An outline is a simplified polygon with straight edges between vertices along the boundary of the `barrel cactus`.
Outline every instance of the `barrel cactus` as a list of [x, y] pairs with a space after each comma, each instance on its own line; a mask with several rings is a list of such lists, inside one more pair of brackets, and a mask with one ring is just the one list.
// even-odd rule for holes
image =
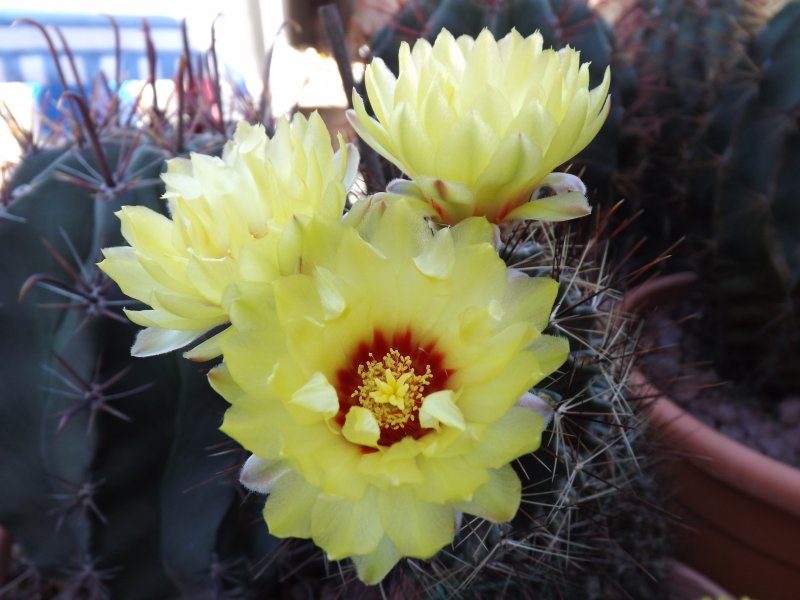
[[701, 326], [720, 373], [769, 396], [796, 393], [799, 381], [786, 366], [794, 363], [797, 341], [796, 204], [789, 193], [797, 148], [797, 2], [734, 0], [664, 2], [639, 0], [630, 3], [631, 10], [615, 24], [619, 44], [637, 72], [638, 86], [622, 120], [619, 170], [610, 189], [629, 198], [633, 209], [643, 212], [636, 228], [649, 238], [654, 253], [684, 237], [669, 266], [674, 270], [690, 268], [700, 272], [707, 304]]
[[694, 182], [713, 177], [713, 168], [702, 149], [704, 136], [714, 111], [721, 101], [730, 72], [747, 57], [748, 47], [773, 10], [775, 2], [760, 0], [663, 1], [659, 0], [630, 0], [613, 24], [620, 60], [630, 68], [633, 84], [628, 87], [618, 131], [617, 169], [601, 187], [604, 195], [613, 200], [626, 199], [625, 215], [641, 214], [637, 228], [648, 240], [649, 252], [642, 254], [647, 260], [683, 237], [689, 238], [676, 252], [671, 264], [674, 269], [687, 268], [691, 261], [687, 255], [698, 251], [697, 241], [708, 237], [707, 225], [713, 218], [712, 204], [691, 190]]
[[798, 364], [800, 343], [800, 230], [798, 226], [800, 207], [793, 182], [800, 167], [800, 133], [798, 115], [800, 108], [800, 3], [790, 2], [758, 34], [747, 57], [728, 75], [725, 96], [712, 113], [704, 148], [715, 169], [712, 180], [704, 182], [713, 199], [713, 236], [708, 258], [699, 265], [707, 275], [709, 307], [706, 317], [715, 338], [716, 360], [724, 374], [766, 392], [769, 397], [800, 392], [800, 378], [792, 365]]
[[124, 307], [135, 307], [96, 266], [102, 247], [121, 241], [116, 213], [123, 205], [145, 206], [164, 213], [160, 175], [165, 159], [191, 148], [210, 150], [223, 144], [227, 125], [205, 119], [208, 101], [185, 71], [192, 58], [186, 56], [177, 82], [181, 99], [176, 113], [154, 107], [145, 115], [125, 105], [109, 88], [100, 88], [92, 105], [82, 91], [64, 94], [62, 121], [56, 122], [45, 146], [27, 135], [23, 155], [6, 182], [0, 222], [0, 244], [5, 258], [0, 267], [0, 372], [7, 388], [0, 401], [0, 475], [7, 484], [0, 500], [0, 522], [19, 546], [19, 564], [1, 594], [13, 598], [49, 597], [49, 590], [66, 598], [224, 597], [250, 590], [265, 593], [275, 581], [264, 575], [262, 562], [278, 543], [262, 529], [251, 526], [260, 509], [242, 490], [235, 475], [244, 458], [239, 448], [217, 430], [226, 403], [207, 387], [204, 368], [171, 355], [135, 360], [129, 354], [137, 330], [122, 313]]

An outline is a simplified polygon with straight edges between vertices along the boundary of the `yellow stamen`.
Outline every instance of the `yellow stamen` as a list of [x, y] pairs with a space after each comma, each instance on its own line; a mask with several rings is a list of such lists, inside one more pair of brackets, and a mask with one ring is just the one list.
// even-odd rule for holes
[[361, 378], [362, 384], [352, 393], [352, 397], [357, 398], [360, 404], [372, 412], [381, 428], [400, 429], [409, 421], [414, 421], [424, 398], [425, 387], [429, 384], [432, 377], [430, 366], [426, 365], [426, 372], [422, 375], [418, 375], [413, 367], [411, 358], [400, 354], [396, 349], [391, 349], [378, 361], [371, 352], [369, 355], [370, 360], [358, 366], [358, 374]]

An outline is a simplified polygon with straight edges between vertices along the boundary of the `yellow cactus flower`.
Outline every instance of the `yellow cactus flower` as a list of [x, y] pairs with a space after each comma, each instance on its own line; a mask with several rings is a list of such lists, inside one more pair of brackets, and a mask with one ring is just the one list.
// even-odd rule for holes
[[359, 136], [411, 178], [411, 182], [398, 180], [388, 190], [417, 199], [420, 207], [450, 225], [470, 216], [484, 216], [494, 223], [513, 219], [566, 220], [591, 212], [581, 186], [570, 185], [545, 198], [536, 198], [537, 187], [554, 188], [546, 178], [555, 169], [583, 149], [596, 135], [609, 112], [609, 70], [600, 85], [590, 90], [588, 63], [580, 64], [580, 53], [568, 47], [560, 50], [544, 49], [542, 36], [537, 32], [524, 39], [515, 29], [498, 42], [487, 29], [475, 39], [463, 35], [457, 39], [444, 29], [432, 44], [419, 39], [411, 49], [404, 41], [399, 54], [399, 77], [395, 77], [380, 59], [374, 59], [365, 72], [366, 89], [375, 118], [370, 117], [359, 94], [353, 93], [354, 108], [347, 116]]
[[335, 252], [309, 272], [282, 277], [268, 285], [269, 293], [239, 297], [231, 307], [232, 332], [222, 343], [224, 362], [210, 373], [211, 385], [231, 403], [221, 429], [253, 453], [240, 477], [249, 488], [269, 494], [263, 514], [273, 536], [311, 538], [335, 561], [351, 556], [363, 582], [378, 583], [403, 556], [427, 559], [453, 540], [461, 511], [501, 523], [513, 518], [521, 499], [521, 482], [509, 462], [538, 448], [544, 423], [526, 391], [562, 364], [569, 350], [565, 340], [542, 334], [553, 307], [558, 285], [549, 278], [512, 277], [492, 245], [493, 227], [483, 218], [469, 219], [434, 233], [408, 204], [375, 202], [366, 217], [361, 210], [357, 228], [344, 226]]
[[[239, 123], [233, 138], [226, 145], [221, 158], [199, 154], [169, 160], [163, 177], [171, 219], [142, 206], [125, 206], [118, 214], [122, 224], [122, 235], [131, 246], [106, 248], [100, 267], [119, 284], [125, 294], [153, 307], [149, 310], [125, 311], [132, 321], [147, 328], [138, 335], [133, 354], [143, 356], [162, 353], [187, 345], [211, 329], [229, 321], [225, 306], [225, 295], [231, 283], [248, 278], [268, 280], [278, 274], [279, 266], [272, 250], [276, 239], [294, 216], [313, 216], [336, 223], [341, 219], [346, 193], [355, 175], [358, 158], [356, 150], [347, 150], [340, 137], [340, 152], [334, 155], [327, 129], [316, 112], [308, 119], [298, 113], [291, 121], [280, 119], [274, 136], [269, 140], [262, 125]], [[216, 337], [193, 350], [192, 358], [206, 359], [220, 354]], [[255, 254], [263, 260], [242, 260]]]

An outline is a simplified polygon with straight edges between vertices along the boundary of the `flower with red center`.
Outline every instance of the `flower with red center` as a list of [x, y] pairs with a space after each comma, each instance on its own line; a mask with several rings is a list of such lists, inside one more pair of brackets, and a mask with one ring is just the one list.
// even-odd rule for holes
[[376, 203], [354, 227], [343, 225], [334, 251], [311, 270], [243, 290], [231, 308], [232, 333], [222, 342], [224, 362], [209, 375], [213, 386], [231, 403], [221, 428], [253, 453], [243, 469], [242, 480], [248, 487], [269, 494], [263, 514], [273, 536], [311, 538], [335, 560], [352, 557], [361, 578], [368, 583], [379, 582], [402, 556], [429, 558], [455, 538], [457, 514], [464, 511], [499, 523], [512, 519], [520, 503], [521, 483], [509, 462], [538, 448], [544, 419], [517, 401], [567, 358], [567, 341], [542, 334], [552, 310], [558, 284], [548, 278], [513, 278], [492, 245], [492, 226], [483, 218], [473, 218], [434, 233], [408, 205]]
[[354, 410], [368, 420], [368, 412], [374, 417], [380, 431], [377, 446], [387, 447], [407, 437], [417, 439], [432, 431], [422, 425], [419, 412], [425, 397], [446, 388], [448, 374], [442, 363], [444, 357], [430, 344], [423, 346], [415, 342], [410, 331], [399, 333], [388, 339], [382, 332], [377, 331], [370, 343], [364, 342], [356, 348], [351, 361], [338, 370], [335, 381], [340, 408], [334, 420], [344, 428], [349, 413]]

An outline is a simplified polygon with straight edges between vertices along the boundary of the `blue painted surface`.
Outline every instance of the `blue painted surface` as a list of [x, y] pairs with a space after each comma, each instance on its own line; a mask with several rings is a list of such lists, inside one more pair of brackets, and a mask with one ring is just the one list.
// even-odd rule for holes
[[[14, 27], [17, 31], [24, 30], [26, 42], [32, 47], [22, 49], [3, 47], [0, 39], [0, 62], [5, 72], [4, 80], [32, 84], [37, 102], [49, 118], [54, 118], [58, 115], [55, 105], [64, 90], [48, 47], [43, 35], [37, 28], [23, 23]], [[67, 59], [53, 27], [60, 27], [76, 59], [83, 64], [85, 76], [82, 82], [88, 94], [99, 72], [102, 58], [114, 58], [113, 43], [107, 48], [81, 48], [81, 41], [70, 35], [70, 28], [94, 29], [107, 35], [113, 30], [108, 17], [97, 15], [39, 13], [0, 9], [0, 35], [18, 19], [23, 18], [33, 19], [46, 26], [57, 49], [62, 68], [66, 74], [70, 72]], [[141, 48], [123, 48], [121, 56], [121, 72], [126, 79], [146, 79], [150, 74], [139, 67], [146, 56], [146, 47], [142, 24], [143, 17], [125, 16], [114, 17], [122, 32], [134, 32], [141, 40]], [[177, 71], [182, 51], [159, 49], [156, 41], [157, 62], [156, 77], [160, 79], [173, 78]], [[152, 31], [166, 32], [170, 37], [175, 36], [174, 46], [181, 46], [181, 29], [179, 20], [158, 16], [147, 17], [147, 21]], [[31, 71], [26, 72], [24, 60], [39, 60], [44, 67], [44, 77], [38, 77]], [[111, 80], [115, 73], [106, 73], [107, 78]], [[72, 91], [76, 91], [75, 86], [70, 86]]]

